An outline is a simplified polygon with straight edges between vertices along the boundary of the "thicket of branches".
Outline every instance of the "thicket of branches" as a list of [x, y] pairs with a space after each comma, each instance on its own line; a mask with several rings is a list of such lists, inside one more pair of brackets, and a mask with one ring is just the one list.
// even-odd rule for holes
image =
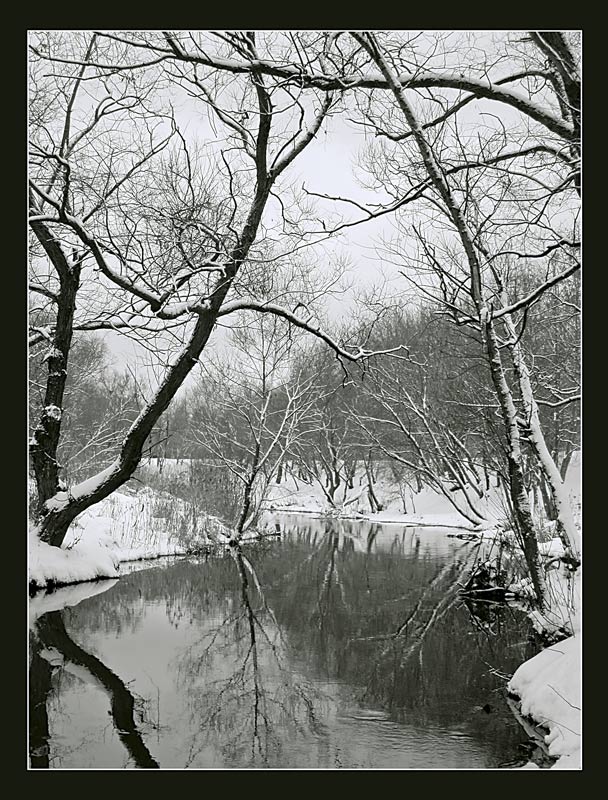
[[[461, 512], [477, 520], [490, 471], [500, 477], [540, 605], [546, 594], [530, 497], [536, 491], [574, 560], [580, 556], [580, 542], [563, 480], [569, 458], [578, 445], [580, 126], [579, 40], [576, 34], [555, 32], [493, 33], [474, 40], [465, 32], [55, 32], [30, 34], [30, 124], [31, 338], [34, 356], [30, 453], [36, 494], [33, 510], [41, 539], [59, 547], [73, 519], [131, 479], [155, 436], [162, 438], [166, 411], [202, 355], [205, 368], [196, 419], [186, 422], [206, 454], [222, 459], [241, 488], [235, 524], [238, 538], [255, 515], [256, 499], [289, 460], [322, 482], [330, 503], [353, 478], [353, 463], [364, 464], [373, 496], [373, 462], [386, 458], [444, 494], [459, 487]], [[377, 244], [378, 254], [401, 278], [400, 297], [367, 296], [367, 311], [337, 331], [324, 319], [323, 298], [343, 290], [343, 265], [323, 243], [384, 216], [394, 231]], [[335, 116], [362, 132], [358, 176], [371, 200], [317, 192], [296, 180], [292, 165]], [[84, 332], [108, 329], [133, 338], [148, 351], [157, 376], [140, 393], [99, 364], [97, 372], [116, 382], [89, 421], [77, 411], [76, 392], [95, 393], [78, 372], [88, 356]], [[235, 361], [206, 359], [222, 327], [240, 328], [261, 372], [247, 376]], [[318, 341], [278, 354], [295, 329]], [[98, 468], [86, 473], [88, 450]]]

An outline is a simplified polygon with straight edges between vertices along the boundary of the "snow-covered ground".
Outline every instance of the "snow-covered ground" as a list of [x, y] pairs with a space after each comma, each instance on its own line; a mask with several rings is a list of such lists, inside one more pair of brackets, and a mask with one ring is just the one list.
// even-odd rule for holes
[[[548, 611], [544, 614], [532, 612], [530, 616], [537, 630], [552, 634], [559, 632], [562, 638], [520, 666], [508, 684], [508, 691], [518, 698], [519, 712], [547, 730], [544, 738], [549, 754], [558, 758], [552, 769], [578, 770], [582, 768], [582, 700], [581, 687], [582, 663], [582, 566], [573, 572], [556, 558], [563, 554], [563, 547], [559, 539], [553, 539], [540, 547], [551, 564], [546, 576], [550, 602]], [[581, 468], [580, 453], [572, 461], [565, 481], [577, 518], [577, 525], [581, 526]], [[534, 763], [526, 766], [534, 769]]]
[[[581, 769], [581, 639], [579, 633], [545, 649], [519, 667], [508, 684], [508, 691], [519, 699], [519, 711], [524, 717], [528, 717], [547, 730], [545, 741], [550, 755], [558, 758], [552, 769]], [[529, 763], [528, 768], [535, 766]]]
[[[398, 486], [388, 471], [380, 471], [374, 486], [374, 493], [384, 509], [375, 513], [371, 511], [367, 491], [367, 479], [363, 470], [355, 474], [352, 490], [342, 486], [336, 491], [333, 507], [329, 502], [318, 482], [306, 483], [292, 476], [287, 477], [281, 484], [271, 484], [269, 495], [264, 505], [269, 510], [298, 513], [339, 516], [343, 518], [359, 518], [386, 524], [409, 524], [419, 526], [457, 527], [472, 530], [477, 530], [495, 526], [497, 522], [504, 514], [502, 499], [496, 489], [491, 489], [483, 503], [477, 503], [484, 519], [478, 525], [458, 512], [444, 495], [425, 487], [419, 492], [408, 486]], [[452, 493], [453, 497], [465, 510], [467, 505], [461, 491]]]
[[29, 553], [29, 580], [31, 585], [41, 588], [51, 585], [62, 585], [104, 578], [117, 578], [120, 574], [120, 563], [183, 554], [205, 545], [225, 541], [229, 538], [229, 531], [217, 518], [199, 513], [194, 517], [188, 505], [176, 497], [143, 488], [135, 494], [116, 492], [78, 517], [70, 529], [61, 548], [52, 547], [38, 540], [34, 529], [30, 530]]
[[[542, 735], [549, 755], [557, 758], [554, 769], [581, 769], [582, 721], [581, 709], [582, 639], [582, 567], [574, 571], [557, 559], [565, 551], [558, 538], [540, 546], [550, 566], [546, 574], [549, 607], [543, 614], [536, 610], [529, 613], [535, 628], [540, 632], [557, 637], [558, 641], [521, 665], [512, 676], [506, 689], [517, 701], [518, 714], [544, 729]], [[526, 768], [536, 768], [531, 762]]]

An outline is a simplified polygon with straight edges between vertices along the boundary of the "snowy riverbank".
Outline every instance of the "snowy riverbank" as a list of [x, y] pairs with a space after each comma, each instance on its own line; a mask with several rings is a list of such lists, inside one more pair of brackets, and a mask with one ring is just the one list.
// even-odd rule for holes
[[[549, 755], [558, 758], [552, 769], [578, 770], [582, 767], [581, 753], [581, 636], [577, 634], [547, 648], [520, 666], [509, 682], [507, 691], [518, 700], [518, 710], [522, 717], [530, 719], [545, 730], [544, 741]], [[537, 765], [529, 763], [526, 768], [533, 768]]]
[[[475, 522], [458, 512], [445, 496], [424, 486], [419, 492], [412, 487], [397, 484], [388, 472], [379, 469], [374, 488], [375, 495], [382, 506], [381, 511], [371, 509], [366, 489], [367, 475], [361, 471], [355, 473], [351, 488], [345, 486], [335, 494], [333, 506], [328, 500], [319, 482], [307, 483], [290, 476], [278, 484], [273, 484], [264, 505], [269, 511], [310, 514], [320, 516], [332, 516], [345, 519], [361, 519], [384, 524], [394, 524], [424, 526], [452, 527], [470, 530], [479, 530], [494, 526], [503, 515], [501, 496], [494, 490], [489, 491], [482, 508], [481, 522], [477, 516]], [[454, 499], [462, 506], [466, 505], [460, 492], [453, 492]]]
[[31, 588], [42, 588], [120, 576], [120, 563], [184, 554], [208, 545], [228, 541], [229, 531], [217, 518], [199, 513], [194, 516], [188, 505], [176, 497], [144, 488], [135, 494], [116, 492], [80, 516], [71, 527], [61, 548], [52, 547], [39, 540], [34, 529], [30, 530], [29, 549], [29, 580]]
[[[582, 572], [580, 566], [574, 575], [558, 558], [564, 553], [559, 539], [554, 538], [540, 545], [549, 567], [546, 574], [550, 606], [542, 616], [537, 611], [530, 614], [533, 624], [539, 632], [552, 636], [569, 636], [543, 650], [518, 668], [509, 681], [507, 689], [524, 724], [528, 722], [542, 738], [548, 755], [557, 759], [552, 768], [574, 770], [581, 769], [581, 594]], [[481, 534], [484, 538], [494, 536], [501, 528], [502, 506], [498, 493], [490, 493], [484, 506], [485, 523], [474, 525], [453, 509], [445, 497], [426, 489], [419, 493], [409, 492], [406, 498], [380, 479], [377, 493], [385, 502], [385, 510], [373, 513], [365, 506], [365, 496], [354, 491], [352, 503], [345, 493], [345, 501], [339, 509], [331, 508], [319, 488], [290, 479], [280, 486], [274, 487], [268, 509], [288, 513], [328, 516], [388, 524], [457, 528]], [[577, 455], [573, 460], [565, 483], [574, 507], [580, 511], [580, 459]], [[538, 768], [531, 761], [525, 768]], [[517, 591], [526, 590], [521, 584]]]
[[[536, 734], [542, 737], [548, 754], [557, 759], [552, 769], [578, 770], [582, 768], [582, 568], [580, 567], [574, 572], [565, 564], [557, 559], [563, 552], [558, 540], [553, 540], [543, 548], [551, 565], [546, 574], [549, 609], [543, 614], [535, 610], [529, 614], [538, 632], [558, 637], [557, 641], [520, 666], [510, 679], [506, 689], [516, 701], [516, 709], [524, 724], [529, 720], [537, 727]], [[527, 768], [535, 768], [535, 764], [528, 764]]]
[[[230, 532], [218, 519], [198, 512], [194, 515], [189, 505], [171, 495], [144, 488], [133, 494], [117, 492], [78, 518], [62, 548], [49, 547], [30, 533], [29, 575], [31, 587], [42, 588], [120, 576], [122, 563], [145, 559], [185, 554], [204, 545], [226, 543]], [[516, 698], [520, 714], [540, 725], [549, 754], [557, 758], [555, 769], [580, 769], [581, 763], [581, 623], [581, 568], [573, 576], [559, 560], [560, 544], [555, 539], [540, 546], [549, 560], [556, 562], [546, 574], [551, 602], [549, 612], [541, 617], [537, 612], [531, 615], [538, 630], [565, 637], [520, 666], [508, 683], [508, 691]], [[454, 510], [446, 499], [426, 489], [419, 493], [410, 493], [405, 500], [394, 487], [381, 485], [378, 491], [385, 509], [373, 514], [363, 501], [347, 502], [337, 509], [328, 507], [320, 489], [290, 479], [275, 488], [267, 504], [268, 509], [283, 513], [331, 516], [378, 523], [463, 529], [491, 536], [501, 517], [498, 497], [488, 504], [486, 525], [472, 525]], [[567, 482], [580, 495], [580, 474], [572, 469]]]

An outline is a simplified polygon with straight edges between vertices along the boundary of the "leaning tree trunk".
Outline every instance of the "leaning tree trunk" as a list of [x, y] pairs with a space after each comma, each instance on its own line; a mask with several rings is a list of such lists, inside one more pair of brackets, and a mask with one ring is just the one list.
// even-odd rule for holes
[[214, 328], [222, 305], [235, 277], [253, 242], [272, 186], [272, 180], [266, 175], [258, 177], [255, 197], [241, 235], [241, 239], [233, 251], [204, 309], [197, 312], [198, 317], [189, 341], [172, 365], [168, 368], [160, 385], [152, 398], [140, 413], [123, 440], [118, 457], [109, 467], [91, 478], [76, 485], [66, 492], [58, 491], [40, 505], [38, 516], [38, 535], [42, 541], [57, 547], [61, 546], [69, 527], [76, 517], [88, 508], [104, 499], [130, 479], [139, 465], [145, 443], [153, 428], [198, 360]]
[[528, 494], [526, 489], [520, 435], [517, 419], [517, 411], [511, 391], [506, 380], [493, 325], [491, 320], [487, 320], [484, 326], [484, 338], [489, 358], [493, 383], [498, 397], [504, 423], [507, 440], [507, 454], [510, 494], [529, 572], [541, 608], [546, 605], [546, 585], [543, 567], [541, 563]]
[[523, 352], [512, 323], [508, 316], [504, 320], [510, 339], [510, 347], [515, 371], [520, 389], [522, 403], [529, 432], [529, 440], [548, 482], [557, 514], [558, 531], [567, 550], [576, 558], [580, 555], [580, 545], [570, 502], [559, 470], [547, 446], [541, 427], [537, 405], [532, 388], [529, 371], [526, 364]]
[[144, 445], [156, 421], [168, 406], [171, 400], [197, 361], [211, 333], [217, 315], [211, 311], [199, 317], [189, 342], [175, 362], [168, 370], [153, 399], [147, 404], [129, 430], [122, 444], [118, 458], [106, 469], [92, 478], [74, 486], [68, 491], [58, 492], [44, 503], [40, 519], [38, 533], [41, 540], [55, 546], [61, 546], [70, 525], [78, 515], [91, 506], [108, 496], [126, 482], [134, 473], [141, 459]]

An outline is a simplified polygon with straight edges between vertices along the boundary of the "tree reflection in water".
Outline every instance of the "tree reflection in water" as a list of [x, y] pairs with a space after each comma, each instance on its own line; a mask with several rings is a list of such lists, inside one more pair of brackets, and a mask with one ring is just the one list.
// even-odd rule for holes
[[31, 651], [30, 676], [30, 758], [32, 768], [49, 768], [49, 726], [47, 705], [52, 685], [53, 662], [58, 669], [71, 668], [72, 674], [82, 675], [84, 680], [92, 680], [105, 691], [110, 700], [110, 713], [119, 738], [136, 767], [143, 768], [158, 768], [159, 764], [151, 755], [141, 736], [134, 719], [135, 699], [122, 680], [99, 659], [85, 650], [72, 640], [66, 631], [61, 611], [52, 611], [42, 615], [35, 623], [30, 645]]
[[51, 691], [52, 669], [50, 662], [41, 655], [42, 644], [35, 635], [30, 635], [29, 710], [30, 758], [31, 767], [35, 769], [49, 768], [49, 724], [47, 704], [49, 695]]
[[[374, 729], [372, 746], [394, 748], [391, 765], [404, 766], [395, 735], [416, 738], [419, 731], [430, 731], [429, 748], [438, 729], [442, 736], [463, 736], [484, 754], [486, 766], [498, 766], [507, 752], [515, 759], [522, 736], [503, 699], [505, 676], [536, 651], [524, 617], [505, 607], [496, 608], [485, 621], [458, 597], [459, 583], [479, 552], [474, 546], [436, 536], [439, 550], [429, 546], [433, 535], [404, 529], [310, 520], [284, 530], [280, 541], [240, 545], [205, 561], [188, 560], [127, 575], [113, 589], [50, 618], [39, 621], [32, 651], [31, 704], [32, 766], [48, 766], [49, 720], [45, 698], [58, 688], [49, 670], [48, 651], [53, 648], [94, 675], [110, 699], [114, 725], [133, 765], [177, 767], [226, 766], [238, 767], [311, 765], [332, 766], [339, 751], [343, 764], [360, 764], [350, 740], [361, 731], [356, 711], [381, 715], [389, 727]], [[107, 654], [122, 647], [140, 694], [156, 702], [145, 676], [152, 664], [142, 662], [137, 641], [150, 642], [147, 659], [158, 659], [153, 669], [164, 714], [162, 728], [157, 730], [156, 759], [148, 751], [125, 684], [95, 656], [86, 657], [65, 632], [63, 620], [80, 643]]]
[[[228, 758], [238, 761], [245, 760], [251, 766], [267, 764], [271, 755], [277, 757], [286, 738], [292, 733], [322, 735], [323, 727], [318, 719], [320, 706], [325, 706], [331, 701], [319, 689], [294, 671], [289, 661], [287, 645], [274, 613], [267, 601], [256, 571], [240, 546], [235, 545], [229, 551], [237, 572], [240, 590], [238, 603], [180, 658], [179, 670], [191, 700], [192, 725], [196, 731], [191, 738], [186, 766], [190, 766], [212, 737]], [[227, 667], [227, 675], [214, 679], [212, 674]]]
[[[306, 654], [308, 672], [331, 676], [352, 689], [352, 700], [361, 706], [385, 710], [394, 721], [426, 726], [440, 726], [469, 733], [485, 742], [499, 763], [501, 749], [520, 736], [503, 698], [507, 675], [538, 650], [530, 626], [522, 613], [503, 605], [494, 608], [492, 626], [475, 624], [458, 591], [479, 554], [475, 546], [453, 542], [451, 557], [438, 558], [420, 546], [425, 534], [405, 530], [383, 546], [385, 550], [374, 549], [375, 528], [367, 532], [367, 542], [349, 536], [349, 529], [330, 523], [321, 539], [314, 523], [297, 526], [274, 559], [264, 559], [262, 572], [279, 621], [289, 639], [293, 651]], [[273, 566], [278, 558], [296, 566], [285, 570], [288, 580], [282, 583]], [[297, 553], [308, 537], [315, 545], [306, 555]]]

